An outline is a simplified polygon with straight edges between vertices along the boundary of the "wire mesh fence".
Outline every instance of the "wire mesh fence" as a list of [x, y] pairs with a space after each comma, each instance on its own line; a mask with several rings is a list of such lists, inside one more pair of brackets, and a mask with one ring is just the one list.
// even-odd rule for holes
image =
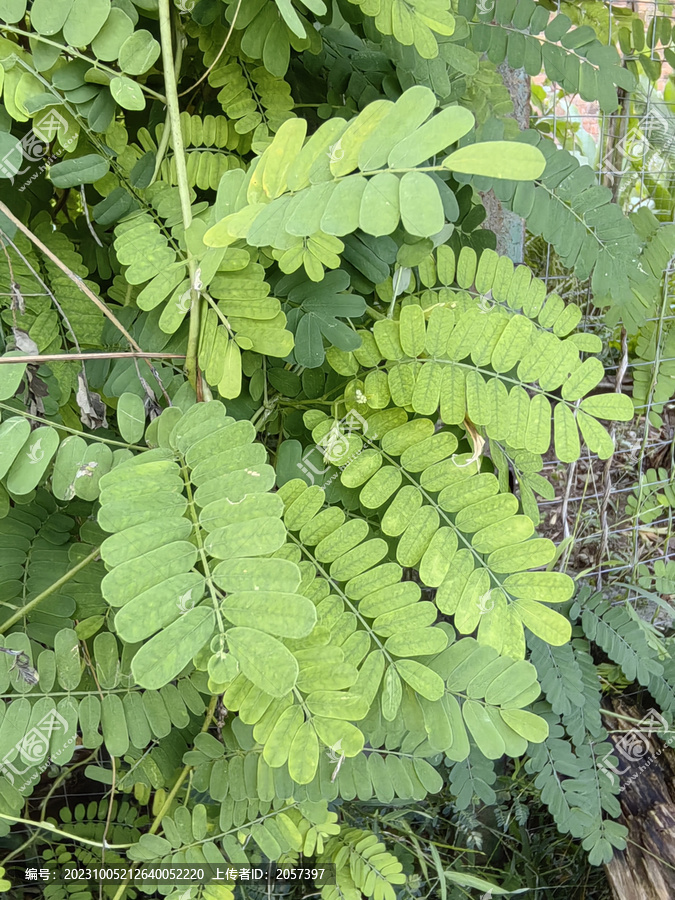
[[[672, 405], [655, 396], [656, 376], [665, 364], [675, 362], [675, 358], [665, 352], [666, 339], [675, 317], [675, 261], [671, 260], [663, 275], [663, 292], [659, 315], [646, 318], [645, 325], [655, 330], [653, 359], [641, 359], [604, 321], [602, 311], [595, 308], [590, 282], [581, 282], [562, 269], [550, 244], [543, 247], [530, 237], [526, 250], [526, 261], [537, 264], [548, 289], [578, 303], [585, 312], [582, 328], [601, 337], [606, 348], [604, 389], [631, 391], [636, 376], [648, 382], [645, 400], [636, 396], [636, 421], [626, 428], [613, 428], [616, 449], [610, 461], [589, 453], [565, 472], [558, 464], [544, 460], [543, 473], [556, 484], [555, 500], [540, 500], [543, 530], [569, 542], [558, 565], [601, 588], [610, 581], [618, 587], [617, 600], [635, 600], [638, 571], [652, 573], [654, 563], [672, 559], [672, 511], [666, 493], [654, 501], [659, 488], [667, 492], [672, 483], [673, 427]], [[627, 215], [647, 206], [661, 222], [673, 222], [675, 175], [675, 116], [667, 89], [673, 71], [659, 42], [659, 20], [664, 17], [672, 21], [674, 3], [655, 0], [610, 0], [606, 6], [607, 41], [622, 48], [622, 65], [646, 56], [660, 67], [656, 77], [641, 77], [634, 93], [619, 92], [619, 109], [610, 114], [601, 114], [598, 103], [585, 103], [578, 95], [570, 96], [541, 76], [533, 80], [532, 125], [546, 128], [557, 142], [594, 169], [598, 184], [606, 188], [608, 198], [620, 204]], [[622, 12], [636, 13], [645, 24], [645, 46], [627, 48], [617, 33]], [[558, 3], [558, 12], [569, 12], [569, 4]], [[648, 469], [656, 470], [647, 478]]]

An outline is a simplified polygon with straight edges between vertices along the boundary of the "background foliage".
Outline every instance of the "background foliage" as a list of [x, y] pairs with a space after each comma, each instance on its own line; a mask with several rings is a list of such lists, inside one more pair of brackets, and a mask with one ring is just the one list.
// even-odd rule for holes
[[[336, 864], [338, 884], [319, 889], [325, 900], [514, 892], [564, 889], [572, 871], [600, 886], [596, 868], [626, 846], [603, 699], [603, 690], [637, 689], [670, 720], [675, 709], [675, 680], [668, 615], [658, 629], [628, 602], [575, 583], [571, 535], [556, 547], [545, 505], [590, 453], [609, 468], [618, 437], [637, 411], [659, 428], [673, 391], [668, 273], [675, 245], [670, 181], [660, 176], [634, 183], [633, 131], [607, 138], [618, 186], [602, 184], [555, 113], [559, 97], [580, 97], [665, 145], [639, 102], [673, 60], [671, 20], [663, 14], [646, 23], [628, 9], [527, 0], [334, 0], [198, 0], [0, 0], [0, 320], [0, 635], [0, 826], [12, 896], [32, 896], [16, 863], [37, 854], [44, 865], [197, 862]], [[641, 468], [625, 509], [631, 522], [651, 526], [675, 501], [665, 462]], [[497, 252], [483, 200], [487, 191], [524, 220], [531, 238], [527, 264]], [[560, 86], [549, 108], [546, 84], [534, 96], [542, 114], [521, 132], [503, 81], [504, 64]], [[675, 593], [670, 565], [634, 558], [633, 582], [650, 600]], [[609, 374], [621, 348], [636, 366], [631, 398]], [[66, 726], [39, 743], [30, 736], [55, 712]], [[232, 885], [191, 889], [188, 897], [232, 898]], [[185, 900], [183, 887], [167, 885], [141, 892]], [[671, 119], [669, 85], [660, 95], [661, 127]], [[113, 900], [140, 895], [137, 887], [106, 887]], [[569, 281], [550, 292], [550, 260]], [[588, 285], [590, 303], [564, 284]], [[77, 898], [103, 894], [91, 884]], [[56, 884], [44, 896], [67, 896]]]

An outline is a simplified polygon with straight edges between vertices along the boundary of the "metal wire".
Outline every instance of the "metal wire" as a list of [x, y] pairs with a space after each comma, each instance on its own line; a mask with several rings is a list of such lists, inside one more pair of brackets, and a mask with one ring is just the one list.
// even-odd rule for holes
[[[645, 512], [644, 498], [650, 497], [647, 507], [657, 502], [650, 495], [671, 483], [670, 476], [649, 483], [642, 474], [650, 465], [670, 469], [662, 455], [673, 452], [673, 430], [671, 416], [675, 403], [655, 396], [654, 372], [675, 362], [675, 357], [663, 354], [665, 339], [675, 320], [675, 299], [670, 269], [665, 274], [660, 315], [650, 314], [645, 321], [657, 334], [655, 360], [631, 358], [623, 371], [624, 360], [615, 360], [610, 342], [616, 337], [594, 305], [590, 281], [582, 282], [560, 268], [549, 244], [541, 254], [541, 276], [550, 290], [576, 301], [585, 314], [578, 328], [601, 336], [605, 347], [609, 346], [609, 359], [602, 359], [606, 375], [600, 388], [613, 391], [615, 375], [624, 372], [624, 390], [629, 390], [633, 373], [652, 373], [645, 402], [636, 404], [638, 422], [616, 429], [616, 448], [610, 470], [604, 461], [589, 453], [567, 469], [551, 458], [544, 462], [542, 475], [566, 474], [554, 500], [540, 500], [539, 505], [547, 519], [559, 517], [564, 535], [575, 534], [574, 548], [564, 558], [573, 569], [580, 567], [574, 556], [582, 546], [591, 549], [594, 541], [606, 547], [605, 559], [598, 559], [595, 567], [582, 565], [585, 578], [619, 577], [632, 570], [634, 578], [637, 564], [671, 559], [672, 511], [657, 507], [660, 518], [644, 526], [639, 519]], [[620, 97], [620, 108], [610, 115], [601, 115], [598, 103], [584, 103], [577, 97], [557, 96], [558, 86], [554, 82], [544, 106], [551, 133], [559, 145], [572, 134], [576, 146], [587, 147], [576, 140], [586, 132], [596, 143], [596, 159], [588, 159], [595, 170], [598, 183], [608, 186], [626, 213], [647, 205], [663, 220], [665, 211], [670, 215], [656, 195], [656, 185], [675, 185], [675, 118], [659, 95], [672, 71], [665, 59], [656, 85], [644, 78], [639, 91]], [[637, 12], [645, 23], [664, 13], [658, 0], [608, 0], [609, 43], [616, 41], [616, 12], [623, 7]], [[663, 541], [648, 545], [641, 539], [648, 530], [654, 534], [663, 529]], [[658, 34], [655, 28], [653, 45], [643, 50], [653, 59], [664, 55], [657, 50]], [[603, 497], [606, 503], [604, 524], [609, 533], [599, 530]], [[613, 480], [608, 505], [604, 479], [611, 475]], [[651, 423], [657, 411], [665, 422], [660, 430]], [[626, 501], [633, 495], [633, 516], [626, 515]], [[617, 547], [621, 557], [631, 559], [624, 565], [616, 565]], [[545, 78], [541, 75], [533, 81], [543, 86]], [[631, 545], [630, 553], [625, 545], [627, 536]], [[558, 1], [558, 12], [567, 12]]]

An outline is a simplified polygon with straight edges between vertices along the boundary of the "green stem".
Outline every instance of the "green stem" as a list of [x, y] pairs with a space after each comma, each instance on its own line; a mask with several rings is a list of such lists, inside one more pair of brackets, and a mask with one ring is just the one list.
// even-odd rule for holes
[[169, 143], [170, 133], [171, 135], [169, 115], [167, 111], [165, 125], [157, 149], [155, 165], [151, 182], [152, 185], [157, 179], [160, 173], [161, 166]]
[[[40, 822], [44, 822], [48, 803], [53, 795], [68, 777], [69, 778], [76, 769], [86, 765], [97, 756], [98, 749], [94, 749], [89, 756], [77, 762], [65, 769], [55, 780], [52, 784], [49, 790], [41, 802], [41, 813]], [[15, 848], [0, 860], [5, 868], [9, 861], [17, 857], [22, 858], [23, 851], [37, 840], [40, 831], [35, 830], [22, 844]]]
[[78, 572], [84, 568], [98, 556], [101, 548], [97, 547], [93, 552], [45, 590], [20, 609], [4, 623], [0, 624], [0, 634], [5, 632], [52, 594], [75, 576]]
[[[13, 822], [19, 823], [49, 831], [50, 833], [62, 836], [74, 841], [101, 849], [103, 849], [101, 842], [92, 840], [58, 829], [50, 823], [45, 821], [38, 822], [28, 819], [13, 816], [4, 813], [0, 813], [0, 818]], [[134, 845], [130, 843], [128, 844], [107, 844], [105, 849], [127, 849]]]
[[310, 551], [300, 539], [289, 531], [288, 536], [298, 547], [301, 551], [314, 566], [317, 571], [341, 598], [344, 604], [348, 607], [350, 611], [361, 624], [366, 632], [377, 646], [390, 665], [394, 665], [394, 660], [390, 654], [386, 649], [383, 642], [377, 635], [356, 606], [347, 595], [334, 578], [332, 578], [327, 570]]
[[234, 337], [234, 333], [227, 319], [219, 308], [214, 300], [210, 296], [208, 293], [204, 293], [203, 296], [208, 305], [212, 308], [220, 320], [222, 324], [227, 330], [230, 337]]
[[188, 511], [193, 524], [194, 533], [196, 545], [201, 559], [205, 577], [211, 597], [216, 618], [220, 633], [223, 634], [225, 630], [220, 608], [220, 601], [215, 590], [211, 573], [201, 534], [200, 525], [194, 502], [192, 487], [186, 465], [182, 462], [181, 471], [183, 477], [188, 498]]
[[[0, 409], [9, 412], [13, 414], [22, 416], [28, 420], [40, 423], [64, 432], [82, 437], [83, 431], [72, 428], [26, 412], [4, 403], [0, 403]], [[93, 441], [123, 448], [136, 450], [140, 452], [146, 452], [149, 448], [141, 445], [131, 444], [106, 438], [92, 434], [86, 433], [87, 441]]]
[[366, 314], [376, 321], [386, 318], [386, 316], [382, 313], [372, 307], [367, 305], [366, 308]]
[[[185, 152], [180, 124], [180, 111], [177, 88], [177, 73], [174, 63], [172, 45], [171, 5], [170, 0], [159, 0], [159, 22], [168, 119], [170, 123], [176, 169], [176, 176], [184, 228], [186, 232], [192, 221], [190, 191], [185, 156]], [[191, 303], [188, 342], [186, 355], [185, 372], [191, 384], [196, 388], [197, 372], [197, 355], [200, 325], [200, 295], [195, 286], [197, 265], [188, 250], [188, 267], [191, 285]]]
[[[120, 76], [119, 72], [96, 59], [92, 59], [74, 48], [52, 40], [41, 35], [34, 31], [27, 31], [15, 26], [9, 25], [3, 22], [2, 27], [3, 31], [26, 37], [51, 46], [59, 48], [63, 54], [81, 59], [91, 64], [92, 67], [97, 68], [113, 77]], [[160, 94], [140, 82], [136, 82], [142, 91], [158, 100], [164, 102], [165, 98]]]
[[[152, 179], [151, 184], [155, 182], [159, 176], [162, 162], [167, 150], [171, 133], [171, 125], [169, 112], [167, 108], [163, 132], [158, 143], [155, 166]], [[181, 67], [184, 47], [182, 42], [178, 41], [174, 62], [174, 72], [179, 73]]]

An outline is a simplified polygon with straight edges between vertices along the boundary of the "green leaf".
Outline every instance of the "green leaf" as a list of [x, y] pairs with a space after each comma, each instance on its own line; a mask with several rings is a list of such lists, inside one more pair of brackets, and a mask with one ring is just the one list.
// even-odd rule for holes
[[75, 0], [34, 0], [31, 10], [31, 25], [39, 34], [48, 36], [58, 33], [63, 28]]
[[20, 450], [25, 444], [31, 433], [30, 425], [27, 419], [19, 415], [8, 419], [0, 424], [0, 441], [3, 453], [0, 457], [0, 477], [4, 478]]
[[[254, 560], [245, 557], [236, 559], [223, 561], [213, 571], [213, 577], [216, 584], [224, 590], [233, 594], [239, 591], [253, 591], [257, 590], [270, 591], [276, 590], [293, 594], [297, 591], [301, 580], [300, 571], [292, 561], [275, 558]], [[267, 501], [276, 497], [276, 495], [260, 495], [258, 499]], [[250, 514], [255, 516], [255, 510], [249, 505]]]
[[399, 674], [416, 692], [431, 701], [440, 699], [443, 695], [445, 690], [443, 680], [437, 673], [415, 660], [409, 659], [398, 659], [395, 664]]
[[303, 39], [306, 34], [305, 29], [301, 21], [290, 0], [274, 0], [285, 22], [295, 35]]
[[85, 465], [85, 456], [88, 446], [84, 439], [76, 435], [70, 435], [61, 442], [58, 450], [52, 475], [52, 489], [55, 496], [61, 500], [69, 499], [74, 495], [76, 478], [81, 466]]
[[555, 545], [548, 539], [534, 538], [514, 547], [508, 547], [494, 551], [488, 558], [488, 566], [501, 574], [506, 574], [540, 566], [548, 564], [555, 555]]
[[404, 632], [398, 633], [387, 639], [385, 646], [386, 650], [393, 655], [402, 657], [424, 655], [430, 655], [441, 652], [447, 644], [447, 636], [442, 630], [428, 627], [411, 628]]
[[359, 226], [364, 231], [375, 236], [387, 235], [394, 231], [398, 224], [400, 216], [399, 197], [399, 179], [393, 174], [389, 172], [382, 172], [368, 180], [363, 194], [360, 211]]
[[56, 666], [58, 681], [62, 688], [69, 691], [75, 690], [79, 684], [82, 676], [81, 669], [81, 661], [79, 651], [79, 638], [77, 633], [70, 629], [61, 629], [54, 637], [54, 652], [56, 660]]
[[213, 632], [215, 618], [213, 610], [204, 606], [190, 610], [180, 617], [142, 646], [132, 661], [132, 672], [138, 684], [148, 689], [159, 689], [174, 679], [208, 641]]
[[148, 187], [154, 174], [156, 157], [155, 153], [145, 153], [138, 161], [129, 174], [129, 180], [133, 186], [142, 189]]
[[535, 635], [553, 646], [560, 646], [568, 642], [571, 638], [571, 626], [569, 622], [564, 616], [541, 603], [529, 599], [523, 598], [516, 601], [513, 605], [516, 613], [520, 618], [525, 626], [529, 628]]
[[126, 73], [132, 75], [139, 75], [148, 71], [159, 57], [161, 52], [160, 45], [147, 30], [141, 29], [136, 31], [124, 41], [119, 52], [119, 67]]
[[1, 0], [0, 5], [0, 19], [9, 24], [14, 24], [20, 22], [23, 18], [26, 12], [27, 0]]
[[368, 699], [360, 695], [339, 691], [319, 690], [308, 695], [306, 700], [308, 709], [315, 715], [331, 719], [343, 719], [359, 721], [365, 718], [370, 706]]
[[364, 742], [363, 733], [354, 725], [343, 720], [313, 716], [313, 723], [319, 738], [328, 747], [334, 747], [338, 745], [347, 758], [355, 757], [363, 750]]
[[19, 156], [22, 152], [20, 139], [5, 131], [0, 131], [0, 154], [2, 159], [8, 161], [9, 165], [4, 165], [0, 166], [0, 179], [8, 179], [16, 176], [18, 165], [21, 161]]
[[634, 406], [629, 396], [619, 393], [607, 393], [589, 396], [582, 400], [581, 409], [588, 414], [598, 418], [622, 421], [630, 421], [634, 414]]
[[462, 707], [462, 714], [468, 729], [481, 752], [489, 759], [497, 759], [505, 753], [505, 745], [501, 736], [495, 727], [484, 705], [477, 700], [464, 700]]
[[294, 739], [303, 724], [303, 713], [299, 706], [293, 705], [284, 710], [277, 720], [265, 744], [263, 755], [268, 765], [273, 768], [278, 768], [284, 765], [288, 759]]
[[549, 603], [561, 603], [571, 599], [574, 593], [574, 581], [564, 573], [554, 572], [524, 572], [516, 575], [511, 575], [504, 580], [504, 588], [515, 597], [537, 600], [544, 600]]
[[283, 123], [278, 130], [273, 142], [267, 149], [261, 161], [262, 173], [262, 185], [265, 195], [271, 199], [281, 196], [287, 188], [287, 175], [297, 155], [302, 148], [307, 129], [307, 124], [303, 118], [292, 118]]
[[[6, 400], [10, 398], [14, 395], [22, 381], [27, 365], [26, 363], [19, 363], [13, 364], [0, 362], [0, 400]], [[17, 350], [5, 354], [0, 358], [4, 360], [14, 356], [25, 355], [23, 351]]]
[[597, 453], [600, 459], [608, 459], [614, 451], [614, 444], [612, 438], [603, 426], [594, 418], [582, 410], [579, 410], [577, 416], [578, 424], [584, 439], [589, 449], [593, 452]]
[[[486, 703], [493, 705], [509, 705], [527, 690], [537, 683], [537, 671], [531, 663], [523, 660], [519, 660], [505, 668], [489, 681], [484, 693]], [[503, 663], [503, 656], [498, 660]]]
[[454, 152], [443, 161], [443, 165], [453, 171], [465, 174], [476, 175], [513, 180], [531, 181], [540, 177], [547, 163], [540, 150], [532, 145], [509, 141], [494, 141], [470, 144]]
[[545, 720], [541, 717], [522, 709], [502, 709], [499, 713], [507, 725], [527, 740], [536, 743], [541, 743], [548, 737], [549, 729]]
[[311, 315], [306, 315], [301, 318], [296, 330], [294, 354], [298, 363], [309, 368], [314, 368], [322, 365], [325, 355], [322, 336], [316, 317]]
[[442, 202], [436, 185], [430, 177], [424, 173], [418, 172], [407, 172], [400, 181], [400, 193], [399, 197], [401, 216], [403, 226], [409, 234], [426, 237], [436, 234], [442, 229], [445, 219]]
[[491, 895], [500, 896], [518, 892], [513, 892], [509, 890], [498, 887], [484, 879], [462, 872], [457, 872], [445, 869], [445, 878], [452, 883], [467, 887], [475, 888], [486, 893], [489, 897]]
[[401, 680], [394, 667], [390, 666], [385, 673], [383, 685], [381, 702], [382, 714], [387, 721], [394, 721], [399, 710], [402, 696], [402, 685]]
[[73, 47], [82, 48], [90, 44], [106, 22], [111, 9], [111, 0], [74, 0], [63, 28], [64, 42]]
[[299, 669], [296, 659], [282, 643], [270, 635], [249, 627], [233, 627], [227, 631], [227, 639], [230, 650], [238, 662], [242, 672], [251, 682], [273, 697], [283, 697], [291, 691], [297, 680]]
[[162, 628], [168, 625], [189, 609], [197, 605], [204, 593], [204, 577], [195, 572], [188, 572], [175, 575], [135, 596], [119, 610], [115, 617], [115, 626], [118, 634], [126, 641], [133, 643], [144, 641]]
[[319, 745], [317, 735], [313, 725], [310, 721], [306, 721], [300, 727], [295, 734], [290, 748], [288, 766], [290, 776], [297, 784], [308, 784], [314, 779], [319, 761]]
[[418, 85], [407, 90], [398, 99], [376, 131], [365, 140], [359, 152], [358, 160], [359, 168], [363, 171], [371, 171], [384, 167], [390, 154], [411, 131], [415, 131], [430, 116], [437, 104], [436, 97], [428, 87]]
[[142, 398], [136, 394], [127, 392], [119, 398], [117, 412], [117, 422], [123, 439], [131, 443], [136, 443], [142, 438], [145, 428], [145, 406]]
[[[105, 61], [112, 61], [117, 60], [120, 54], [120, 50], [124, 43], [134, 32], [134, 23], [124, 10], [117, 7], [113, 7], [103, 27], [92, 42], [92, 50], [98, 59]], [[33, 9], [34, 10], [40, 0], [36, 0]]]
[[474, 124], [474, 117], [470, 111], [460, 106], [453, 106], [445, 109], [416, 131], [409, 133], [407, 137], [391, 150], [388, 160], [389, 166], [394, 169], [405, 169], [417, 166], [449, 147], [470, 131]]
[[118, 104], [123, 108], [129, 110], [141, 110], [145, 108], [145, 100], [141, 89], [137, 83], [126, 77], [122, 76], [115, 76], [110, 83], [110, 90], [113, 97]]
[[334, 177], [346, 176], [357, 167], [359, 155], [362, 146], [370, 135], [374, 134], [393, 106], [388, 100], [376, 100], [365, 107], [356, 118], [351, 121], [342, 135], [331, 150], [330, 163], [330, 171]]
[[[275, 517], [256, 519], [246, 523], [238, 522], [212, 531], [205, 542], [206, 551], [218, 559], [231, 559], [236, 557], [266, 555], [279, 549], [285, 541], [286, 533], [281, 521]], [[261, 472], [251, 469], [251, 474], [244, 470], [243, 474], [233, 473], [237, 478], [237, 484], [241, 479], [241, 489], [236, 492], [245, 496], [248, 481], [258, 486], [258, 482], [254, 482], [254, 478], [261, 478]], [[206, 506], [210, 496], [204, 498], [201, 493], [202, 489], [198, 488], [195, 496], [200, 504]], [[272, 469], [270, 476], [273, 484], [274, 474]], [[229, 483], [234, 483], [234, 478], [228, 478]], [[269, 471], [269, 467], [259, 467], [260, 471], [265, 468]], [[207, 483], [206, 487], [213, 487]]]
[[562, 462], [571, 463], [579, 458], [581, 450], [578, 430], [574, 414], [570, 408], [563, 403], [558, 403], [554, 410], [554, 441], [556, 454]]
[[42, 426], [33, 431], [9, 469], [6, 482], [8, 490], [19, 495], [27, 494], [39, 484], [58, 447], [59, 437], [55, 429], [47, 426]]
[[595, 357], [588, 357], [563, 385], [562, 392], [563, 400], [574, 401], [583, 397], [597, 386], [604, 376], [604, 369], [600, 360]]
[[53, 166], [50, 170], [50, 179], [55, 186], [61, 188], [69, 188], [96, 182], [107, 174], [110, 168], [109, 161], [96, 154], [88, 155], [64, 161]]
[[282, 637], [301, 638], [310, 634], [316, 622], [316, 610], [310, 600], [299, 595], [280, 592], [279, 590], [261, 591], [255, 585], [255, 590], [237, 592], [229, 596], [223, 601], [222, 608], [224, 615], [235, 625], [244, 625], [250, 622], [256, 622], [261, 630]]

